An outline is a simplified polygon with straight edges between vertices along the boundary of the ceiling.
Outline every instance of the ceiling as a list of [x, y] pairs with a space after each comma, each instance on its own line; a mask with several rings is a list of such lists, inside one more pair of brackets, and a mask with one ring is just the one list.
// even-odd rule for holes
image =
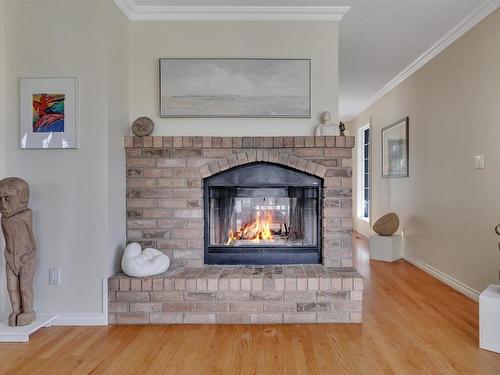
[[128, 0], [138, 6], [305, 6], [350, 6], [349, 12], [345, 14], [340, 24], [339, 71], [340, 86], [339, 97], [339, 111], [341, 120], [349, 120], [355, 116], [378, 96], [383, 88], [449, 32], [480, 7], [492, 2], [492, 0], [266, 0]]

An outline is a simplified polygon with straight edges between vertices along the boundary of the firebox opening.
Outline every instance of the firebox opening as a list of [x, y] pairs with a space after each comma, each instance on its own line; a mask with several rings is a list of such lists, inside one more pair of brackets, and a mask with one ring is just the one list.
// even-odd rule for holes
[[205, 205], [206, 209], [205, 228], [205, 259], [207, 264], [276, 264], [299, 263], [320, 263], [320, 204], [321, 179], [298, 171], [267, 163], [255, 163], [223, 172], [205, 180]]
[[240, 246], [268, 245], [277, 246], [313, 246], [317, 244], [317, 229], [316, 225], [317, 209], [317, 201], [316, 190], [312, 188], [253, 188], [222, 187], [210, 189], [210, 245], [239, 247]]

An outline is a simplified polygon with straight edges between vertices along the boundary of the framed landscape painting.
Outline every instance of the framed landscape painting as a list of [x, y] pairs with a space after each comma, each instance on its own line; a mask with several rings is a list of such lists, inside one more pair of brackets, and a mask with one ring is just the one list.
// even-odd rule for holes
[[20, 83], [20, 148], [27, 149], [76, 148], [76, 122], [77, 84], [75, 78], [21, 78]]
[[382, 129], [382, 177], [409, 177], [409, 118], [406, 117]]
[[160, 90], [160, 117], [223, 118], [311, 118], [311, 63], [309, 59], [282, 59], [216, 58], [203, 59], [187, 58], [166, 58], [159, 61]]

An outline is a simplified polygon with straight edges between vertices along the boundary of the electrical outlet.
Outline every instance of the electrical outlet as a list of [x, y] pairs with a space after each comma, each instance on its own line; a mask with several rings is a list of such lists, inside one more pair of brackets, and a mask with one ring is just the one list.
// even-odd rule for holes
[[59, 268], [50, 268], [49, 271], [49, 285], [60, 285], [61, 283], [61, 269]]

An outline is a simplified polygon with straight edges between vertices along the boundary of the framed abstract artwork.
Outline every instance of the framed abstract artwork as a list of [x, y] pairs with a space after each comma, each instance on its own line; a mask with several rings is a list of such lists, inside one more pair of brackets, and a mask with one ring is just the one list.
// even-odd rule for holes
[[24, 149], [65, 149], [77, 148], [77, 80], [73, 78], [20, 78], [20, 147]]
[[382, 129], [382, 177], [409, 177], [409, 116], [402, 119]]
[[160, 102], [160, 117], [220, 118], [311, 118], [311, 61], [307, 59], [268, 59], [246, 58], [167, 58], [159, 60]]

